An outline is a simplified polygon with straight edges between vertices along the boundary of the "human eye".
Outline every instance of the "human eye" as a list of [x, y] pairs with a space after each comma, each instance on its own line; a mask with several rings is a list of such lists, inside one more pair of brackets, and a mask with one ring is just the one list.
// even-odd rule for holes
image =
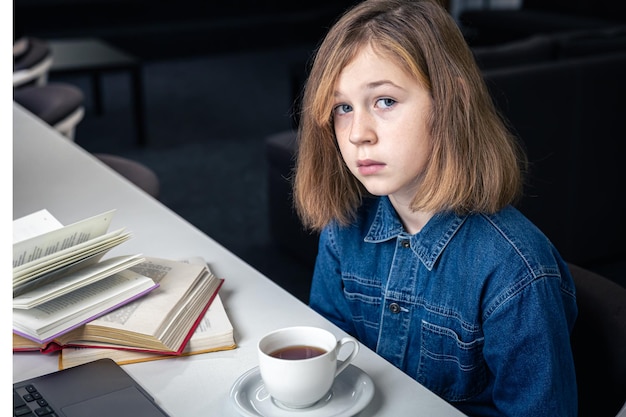
[[378, 107], [385, 109], [391, 108], [397, 101], [391, 98], [381, 98], [377, 100], [376, 105]]
[[344, 104], [339, 104], [333, 108], [333, 114], [338, 115], [342, 115], [348, 113], [352, 111], [352, 107], [350, 105]]

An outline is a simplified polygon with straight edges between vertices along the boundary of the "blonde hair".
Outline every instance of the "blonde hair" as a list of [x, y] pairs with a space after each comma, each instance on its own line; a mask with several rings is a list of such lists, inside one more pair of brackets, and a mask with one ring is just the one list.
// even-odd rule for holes
[[449, 210], [459, 213], [476, 212], [492, 213], [515, 201], [521, 194], [523, 186], [522, 174], [526, 161], [524, 153], [498, 114], [470, 50], [455, 22], [446, 10], [432, 0], [370, 0], [359, 4], [347, 12], [330, 30], [318, 49], [304, 90], [293, 188], [295, 207], [304, 225], [314, 230], [320, 230], [333, 219], [345, 225], [353, 220], [356, 212], [367, 192], [345, 165], [337, 145], [332, 122], [332, 103], [335, 86], [342, 70], [364, 46], [370, 45], [379, 53], [392, 59], [425, 86], [431, 92], [432, 106], [428, 124], [432, 150], [419, 191], [412, 202], [411, 209], [433, 212]]

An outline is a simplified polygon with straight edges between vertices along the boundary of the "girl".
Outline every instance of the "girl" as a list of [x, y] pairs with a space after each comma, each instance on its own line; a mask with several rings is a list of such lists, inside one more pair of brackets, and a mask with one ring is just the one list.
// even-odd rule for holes
[[294, 186], [295, 205], [305, 225], [321, 233], [310, 298], [311, 307], [468, 415], [486, 416], [577, 416], [576, 380], [569, 338], [577, 313], [574, 284], [564, 261], [546, 237], [512, 205], [521, 194], [525, 156], [499, 117], [465, 40], [447, 11], [432, 0], [371, 0], [358, 4], [333, 26], [317, 51], [304, 94]]

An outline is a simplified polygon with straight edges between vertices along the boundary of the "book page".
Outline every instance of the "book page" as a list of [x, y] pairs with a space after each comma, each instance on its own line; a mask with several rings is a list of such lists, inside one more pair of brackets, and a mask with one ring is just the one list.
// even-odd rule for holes
[[18, 280], [14, 278], [13, 289], [13, 296], [14, 298], [41, 286], [80, 269], [95, 264], [101, 260], [105, 253], [101, 252], [86, 256], [83, 258], [75, 262], [68, 265], [61, 266], [51, 271], [38, 273], [36, 276], [29, 278], [25, 277]]
[[13, 297], [13, 309], [29, 309], [63, 295], [119, 272], [120, 272], [145, 260], [141, 255], [129, 255], [114, 257], [79, 269], [61, 277], [19, 296]]
[[62, 228], [64, 226], [45, 209], [43, 209], [36, 212], [13, 221], [13, 243], [19, 242], [40, 235]]
[[114, 247], [126, 241], [131, 237], [130, 233], [124, 232], [124, 228], [119, 230], [106, 234], [46, 256], [41, 257], [32, 261], [13, 268], [13, 279], [14, 287], [29, 281], [45, 273], [57, 270], [63, 267], [82, 260], [97, 253], [103, 254]]
[[130, 270], [125, 270], [87, 286], [76, 290], [28, 310], [13, 309], [13, 327], [15, 332], [43, 344], [49, 341], [65, 332], [94, 318], [101, 314], [132, 300], [137, 296], [155, 287], [155, 283], [150, 279]]
[[197, 328], [185, 349], [184, 352], [197, 352], [217, 346], [234, 343], [233, 336], [233, 327], [225, 311], [221, 298], [218, 294]]
[[[142, 346], [155, 338], [167, 344], [161, 337], [164, 329], [175, 324], [177, 333], [175, 338], [185, 337], [207, 302], [206, 295], [214, 293], [212, 288], [220, 283], [216, 277], [208, 275], [206, 266], [189, 264], [165, 259], [146, 257], [146, 261], [129, 269], [151, 278], [161, 286], [146, 297], [141, 298], [95, 320], [59, 339], [60, 344], [80, 343], [97, 344], [93, 342], [124, 343], [130, 346], [137, 345]], [[175, 318], [181, 314], [185, 314], [184, 320]], [[114, 342], [117, 337], [120, 342]]]
[[[43, 234], [19, 241], [13, 244], [13, 268], [42, 257], [59, 251], [89, 240], [95, 237], [103, 235], [108, 229], [115, 210], [112, 210], [86, 219], [58, 229], [54, 229]], [[18, 225], [21, 223], [23, 229], [27, 227], [19, 220]]]
[[[234, 349], [237, 347], [234, 339], [233, 328], [224, 308], [221, 298], [218, 293], [181, 355], [185, 356], [224, 350]], [[174, 358], [179, 356], [165, 355], [115, 349], [91, 348], [81, 348], [67, 347], [61, 353], [60, 362], [60, 369], [71, 367], [102, 358], [109, 358], [121, 365], [131, 363]]]

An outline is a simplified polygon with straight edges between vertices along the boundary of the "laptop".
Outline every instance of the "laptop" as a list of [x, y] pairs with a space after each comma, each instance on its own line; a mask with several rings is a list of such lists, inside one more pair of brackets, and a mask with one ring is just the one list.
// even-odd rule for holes
[[14, 416], [28, 417], [32, 416], [63, 417], [170, 417], [167, 413], [157, 405], [153, 398], [126, 372], [112, 360], [107, 358], [22, 381], [13, 384], [14, 392]]

